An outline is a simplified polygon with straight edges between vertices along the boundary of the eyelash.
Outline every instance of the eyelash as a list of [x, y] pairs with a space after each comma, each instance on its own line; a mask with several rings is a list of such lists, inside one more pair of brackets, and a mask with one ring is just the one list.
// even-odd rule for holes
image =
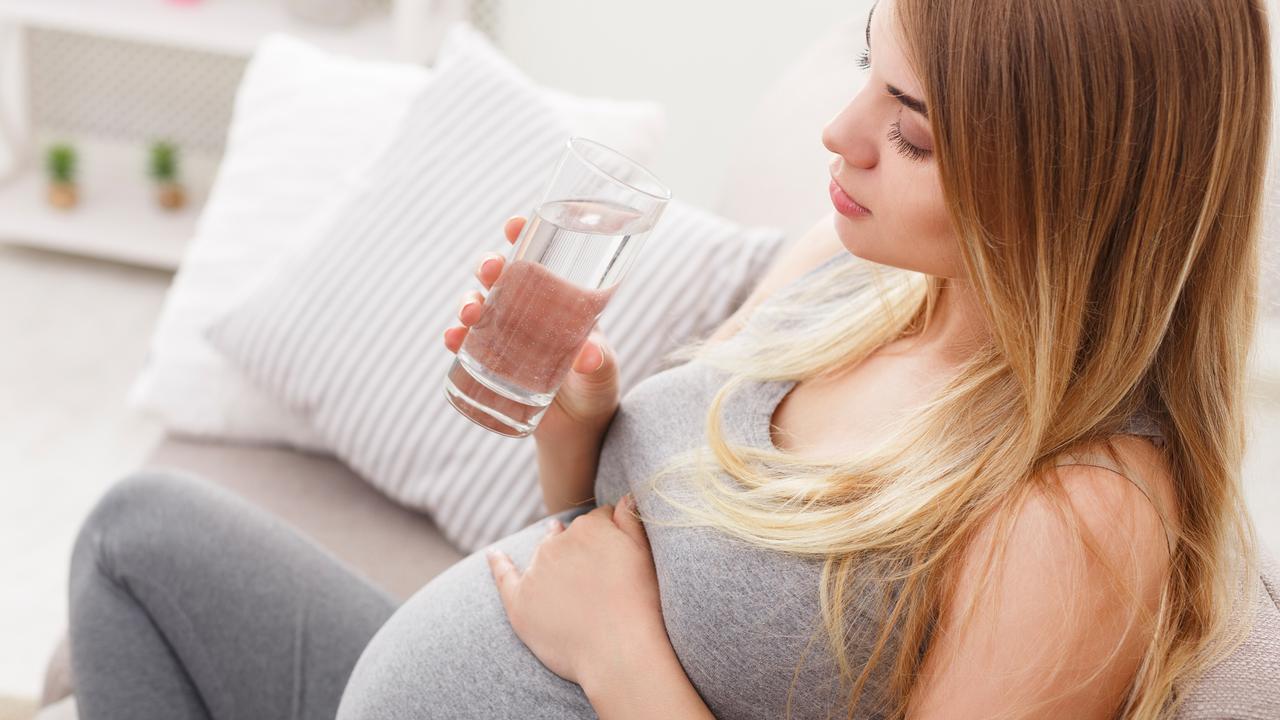
[[[924, 161], [932, 153], [915, 145], [906, 140], [901, 133], [901, 121], [900, 116], [890, 127], [888, 138], [901, 154], [913, 161]], [[869, 49], [865, 49], [856, 57], [856, 64], [863, 69], [869, 69], [871, 64]]]
[[888, 138], [892, 144], [894, 144], [900, 153], [909, 159], [915, 161], [923, 161], [928, 158], [931, 153], [929, 150], [922, 149], [906, 140], [901, 133], [901, 116], [890, 125]]

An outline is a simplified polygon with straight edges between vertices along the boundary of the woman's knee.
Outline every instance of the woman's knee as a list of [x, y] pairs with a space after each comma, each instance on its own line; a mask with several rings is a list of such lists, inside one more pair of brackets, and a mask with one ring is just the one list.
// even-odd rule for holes
[[97, 502], [81, 526], [74, 547], [72, 561], [73, 573], [89, 569], [96, 571], [118, 567], [122, 563], [133, 565], [140, 559], [145, 566], [145, 554], [172, 551], [174, 536], [190, 528], [193, 514], [212, 512], [208, 491], [199, 480], [185, 474], [155, 470], [142, 470], [126, 476], [112, 485]]

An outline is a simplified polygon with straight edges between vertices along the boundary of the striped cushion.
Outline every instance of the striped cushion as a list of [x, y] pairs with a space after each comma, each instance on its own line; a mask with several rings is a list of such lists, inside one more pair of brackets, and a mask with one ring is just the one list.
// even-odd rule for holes
[[[289, 257], [258, 288], [210, 327], [205, 336], [255, 383], [306, 417], [331, 451], [391, 498], [431, 513], [444, 534], [462, 550], [472, 551], [520, 528], [543, 514], [532, 438], [511, 439], [482, 430], [448, 406], [442, 384], [453, 355], [442, 345], [442, 332], [455, 321], [462, 294], [478, 285], [471, 273], [483, 250], [512, 250], [501, 236], [501, 225], [510, 214], [529, 214], [569, 134], [562, 116], [492, 58], [469, 56], [439, 63], [434, 80], [415, 101], [393, 142], [362, 178], [330, 223]], [[619, 357], [623, 392], [663, 367], [661, 356], [678, 342], [711, 331], [741, 303], [782, 242], [780, 230], [745, 229], [709, 213], [677, 202], [670, 205], [599, 322]]]

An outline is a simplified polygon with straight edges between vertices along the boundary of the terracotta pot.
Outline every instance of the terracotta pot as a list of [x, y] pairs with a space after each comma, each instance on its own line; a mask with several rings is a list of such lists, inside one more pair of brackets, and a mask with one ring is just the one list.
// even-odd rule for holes
[[75, 184], [70, 182], [55, 182], [49, 184], [47, 195], [47, 200], [53, 207], [64, 210], [72, 208], [77, 204], [78, 200], [77, 188]]
[[186, 201], [184, 188], [180, 183], [172, 182], [157, 183], [157, 191], [156, 196], [158, 204], [162, 207], [168, 210], [176, 210], [182, 208]]

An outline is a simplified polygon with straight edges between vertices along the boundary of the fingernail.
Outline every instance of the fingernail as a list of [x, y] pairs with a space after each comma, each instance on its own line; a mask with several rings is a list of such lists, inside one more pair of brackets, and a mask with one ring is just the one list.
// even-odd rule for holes
[[491, 258], [482, 262], [480, 269], [481, 274], [487, 274], [496, 271], [499, 261], [495, 258]]
[[600, 356], [599, 362], [596, 366], [591, 372], [598, 372], [603, 366], [605, 361], [604, 349], [601, 345], [596, 345], [596, 348]]
[[471, 308], [477, 306], [477, 302], [471, 301], [464, 304], [460, 312], [460, 315], [464, 315], [469, 313]]

